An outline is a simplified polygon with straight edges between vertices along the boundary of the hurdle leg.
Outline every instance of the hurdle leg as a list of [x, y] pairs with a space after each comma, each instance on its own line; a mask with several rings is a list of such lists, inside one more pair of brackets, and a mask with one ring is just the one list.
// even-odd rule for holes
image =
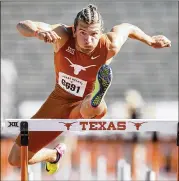
[[28, 146], [21, 146], [21, 181], [28, 181]]
[[177, 146], [177, 161], [178, 159], [177, 164], [177, 181], [179, 181], [179, 146]]
[[127, 163], [126, 160], [118, 160], [117, 165], [117, 180], [120, 181], [131, 181], [131, 168], [130, 164]]
[[132, 177], [132, 179], [135, 181], [136, 181], [137, 177], [136, 168], [136, 157], [135, 159], [136, 155], [136, 152], [138, 140], [138, 136], [135, 132], [133, 135], [132, 144], [132, 159], [131, 163], [132, 167], [131, 165]]
[[154, 171], [150, 170], [149, 169], [146, 173], [146, 176], [145, 181], [156, 181], [156, 173]]
[[179, 123], [178, 121], [177, 130], [177, 161], [178, 159], [177, 164], [177, 181], [179, 181]]
[[158, 179], [159, 175], [160, 166], [159, 162], [160, 164], [159, 158], [160, 160], [159, 149], [159, 143], [158, 136], [157, 132], [154, 132], [152, 136], [152, 169], [155, 173], [156, 175], [156, 179]]
[[21, 143], [21, 181], [28, 181], [28, 123], [26, 122], [22, 122], [20, 123], [20, 127]]
[[107, 172], [107, 159], [103, 156], [102, 155], [98, 157], [97, 162], [97, 179], [95, 180], [107, 180], [107, 175], [108, 177]]

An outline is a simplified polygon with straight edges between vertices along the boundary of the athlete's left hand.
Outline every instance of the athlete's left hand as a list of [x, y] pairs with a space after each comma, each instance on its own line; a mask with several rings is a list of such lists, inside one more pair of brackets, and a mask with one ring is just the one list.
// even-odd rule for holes
[[153, 41], [151, 45], [153, 48], [160, 48], [171, 47], [171, 41], [169, 39], [162, 35], [156, 35], [158, 36], [153, 36], [152, 39]]

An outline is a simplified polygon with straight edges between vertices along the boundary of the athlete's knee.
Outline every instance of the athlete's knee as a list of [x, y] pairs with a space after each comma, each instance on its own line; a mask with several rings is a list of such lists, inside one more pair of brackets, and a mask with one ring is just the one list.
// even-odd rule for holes
[[90, 103], [91, 102], [86, 102], [82, 103], [80, 110], [80, 112], [81, 116], [85, 119], [90, 119], [103, 114], [105, 115], [107, 111], [107, 106], [105, 102], [106, 101], [102, 101], [100, 105], [96, 107], [92, 107]]
[[103, 118], [106, 114], [107, 113], [107, 109], [106, 102], [103, 106], [103, 110], [100, 114], [96, 115], [97, 116], [93, 118], [98, 119], [99, 119]]
[[8, 161], [11, 166], [15, 166], [20, 167], [20, 147], [16, 144], [14, 144], [10, 152], [8, 159]]
[[107, 113], [107, 107], [106, 102], [103, 106], [103, 111], [101, 115], [103, 118]]

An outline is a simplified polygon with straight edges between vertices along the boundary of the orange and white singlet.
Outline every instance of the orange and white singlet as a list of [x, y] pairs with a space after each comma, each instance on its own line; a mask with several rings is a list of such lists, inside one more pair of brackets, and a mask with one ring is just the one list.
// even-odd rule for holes
[[68, 94], [74, 95], [76, 98], [76, 96], [83, 99], [86, 95], [92, 92], [96, 78], [97, 73], [99, 68], [106, 62], [108, 42], [106, 35], [102, 35], [97, 46], [93, 52], [89, 55], [83, 53], [75, 49], [75, 40], [73, 36], [70, 37], [65, 44], [58, 52], [54, 53], [54, 60], [56, 76], [56, 83]]
[[[96, 78], [97, 73], [101, 65], [105, 64], [107, 55], [108, 48], [108, 39], [104, 34], [99, 41], [97, 46], [90, 56], [80, 52], [75, 49], [75, 39], [71, 36], [67, 41], [64, 46], [54, 53], [54, 60], [56, 76], [56, 85], [54, 90], [45, 102], [37, 112], [32, 118], [33, 119], [81, 119], [80, 106], [85, 96], [92, 92]], [[59, 131], [29, 131], [29, 139], [31, 140], [29, 144], [29, 151], [35, 153], [44, 147], [62, 133]], [[102, 113], [96, 117], [98, 119], [103, 117], [106, 113], [106, 108]], [[20, 135], [16, 138], [16, 142], [20, 147]]]

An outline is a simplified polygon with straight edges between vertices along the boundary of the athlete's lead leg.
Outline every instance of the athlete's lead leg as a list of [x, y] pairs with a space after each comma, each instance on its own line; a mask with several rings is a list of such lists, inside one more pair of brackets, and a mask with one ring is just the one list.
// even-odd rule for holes
[[88, 119], [100, 117], [101, 117], [102, 114], [104, 116], [107, 110], [107, 108], [106, 104], [104, 100], [104, 97], [107, 91], [111, 84], [112, 80], [112, 69], [107, 65], [103, 65], [99, 70], [97, 76], [95, 84], [95, 88], [93, 92], [91, 94], [87, 95], [85, 99], [82, 102], [82, 103], [72, 110], [72, 111], [69, 118], [72, 119], [76, 119], [83, 118]]

